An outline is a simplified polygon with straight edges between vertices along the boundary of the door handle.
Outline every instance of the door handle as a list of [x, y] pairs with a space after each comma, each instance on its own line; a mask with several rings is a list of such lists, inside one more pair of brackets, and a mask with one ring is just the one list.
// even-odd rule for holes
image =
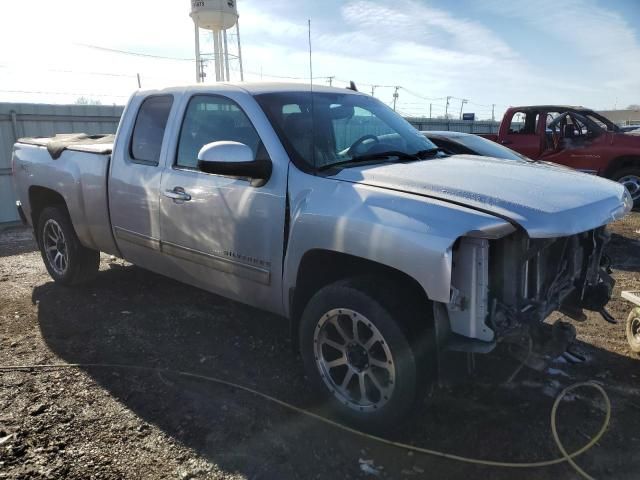
[[501, 141], [501, 144], [504, 145], [508, 145], [513, 143], [513, 141], [509, 140], [505, 140]]
[[193, 198], [189, 194], [184, 191], [184, 188], [180, 187], [176, 187], [172, 190], [167, 190], [162, 194], [166, 197], [172, 199], [176, 201], [189, 201]]

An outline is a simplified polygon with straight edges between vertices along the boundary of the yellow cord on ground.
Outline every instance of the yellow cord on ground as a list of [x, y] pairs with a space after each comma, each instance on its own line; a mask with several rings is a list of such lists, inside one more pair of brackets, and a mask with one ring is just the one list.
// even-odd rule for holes
[[[556, 398], [551, 411], [551, 427], [553, 438], [563, 456], [552, 460], [533, 462], [503, 462], [465, 457], [393, 441], [380, 437], [362, 432], [322, 416], [283, 401], [248, 387], [218, 378], [198, 374], [167, 369], [130, 365], [108, 364], [51, 364], [0, 366], [0, 371], [10, 371], [85, 368], [96, 368], [134, 370], [158, 373], [172, 374], [184, 377], [198, 379], [240, 390], [276, 404], [295, 412], [361, 437], [386, 445], [418, 453], [471, 464], [507, 468], [535, 468], [546, 467], [567, 462], [584, 478], [590, 480], [595, 480], [578, 466], [573, 459], [589, 450], [601, 439], [610, 423], [611, 415], [611, 402], [606, 392], [599, 384], [592, 382], [576, 383], [564, 389]], [[588, 387], [596, 389], [604, 399], [606, 408], [605, 418], [599, 431], [587, 444], [574, 452], [569, 454], [564, 447], [557, 432], [557, 410], [562, 399], [570, 392], [582, 387]]]

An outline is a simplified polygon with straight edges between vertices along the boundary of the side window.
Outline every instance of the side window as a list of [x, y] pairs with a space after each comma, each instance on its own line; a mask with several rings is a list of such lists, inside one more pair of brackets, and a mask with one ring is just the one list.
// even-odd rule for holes
[[236, 103], [229, 99], [224, 97], [208, 95], [193, 96], [187, 108], [180, 134], [176, 162], [176, 166], [193, 169], [197, 167], [199, 150], [206, 144], [218, 141], [233, 141], [242, 143], [250, 147], [257, 158], [258, 151], [262, 146], [260, 139], [249, 119]]
[[547, 115], [546, 119], [546, 123], [547, 129], [551, 123], [560, 115], [560, 112], [548, 112]]
[[164, 134], [169, 115], [173, 102], [173, 97], [169, 95], [165, 96], [156, 96], [147, 98], [142, 104], [138, 113], [133, 131], [130, 149], [130, 154], [133, 160], [139, 162], [151, 165], [158, 165], [159, 161]]
[[539, 113], [535, 112], [517, 112], [513, 115], [508, 133], [517, 134], [524, 134], [533, 135], [537, 133], [537, 129], [539, 116]]

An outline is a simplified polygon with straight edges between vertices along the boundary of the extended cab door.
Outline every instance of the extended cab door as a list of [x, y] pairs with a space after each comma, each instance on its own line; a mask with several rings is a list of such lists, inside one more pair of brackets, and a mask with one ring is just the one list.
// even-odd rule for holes
[[129, 102], [117, 135], [116, 146], [113, 153], [109, 181], [109, 200], [110, 214], [113, 231], [119, 249], [123, 257], [131, 262], [151, 270], [162, 273], [160, 258], [160, 232], [159, 197], [162, 168], [161, 155], [166, 151], [168, 140], [165, 134], [168, 120], [175, 102], [173, 95], [152, 95], [147, 97], [135, 96]]
[[600, 153], [597, 143], [604, 133], [600, 127], [586, 117], [575, 112], [566, 112], [557, 114], [549, 113], [548, 118], [547, 128], [552, 139], [542, 158], [546, 161], [557, 163], [591, 174], [597, 174], [602, 165]]
[[532, 159], [536, 159], [540, 156], [542, 148], [544, 136], [540, 113], [536, 111], [525, 110], [523, 111], [512, 111], [510, 117], [505, 116], [501, 128], [499, 143]]
[[[167, 159], [162, 179], [160, 204], [162, 252], [175, 278], [225, 296], [277, 312], [282, 311], [282, 295], [281, 286], [285, 220], [287, 161], [280, 154], [270, 155], [267, 148], [276, 141], [275, 133], [252, 97], [231, 91], [228, 95], [200, 94], [185, 98], [175, 148]], [[274, 164], [271, 178], [262, 186], [252, 186], [250, 179], [204, 173], [198, 169], [198, 153], [204, 145], [217, 141], [235, 141], [248, 145], [256, 157], [270, 157]]]

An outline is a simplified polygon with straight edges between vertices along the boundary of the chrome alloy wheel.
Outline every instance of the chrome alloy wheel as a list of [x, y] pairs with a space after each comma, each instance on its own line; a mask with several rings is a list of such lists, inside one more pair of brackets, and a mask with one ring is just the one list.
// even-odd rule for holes
[[626, 175], [618, 179], [618, 183], [623, 184], [627, 189], [631, 195], [634, 201], [640, 199], [640, 177], [635, 175]]
[[395, 363], [387, 343], [379, 330], [366, 317], [350, 309], [334, 309], [322, 316], [314, 331], [314, 352], [316, 365], [324, 382], [336, 399], [346, 406], [359, 411], [371, 411], [379, 408], [389, 401], [394, 391], [396, 378]]
[[638, 342], [640, 345], [640, 318], [636, 317], [631, 320], [631, 334], [637, 343]]
[[68, 269], [69, 257], [67, 244], [61, 227], [53, 218], [46, 221], [43, 230], [43, 237], [42, 241], [47, 260], [52, 269], [59, 275], [64, 275]]

